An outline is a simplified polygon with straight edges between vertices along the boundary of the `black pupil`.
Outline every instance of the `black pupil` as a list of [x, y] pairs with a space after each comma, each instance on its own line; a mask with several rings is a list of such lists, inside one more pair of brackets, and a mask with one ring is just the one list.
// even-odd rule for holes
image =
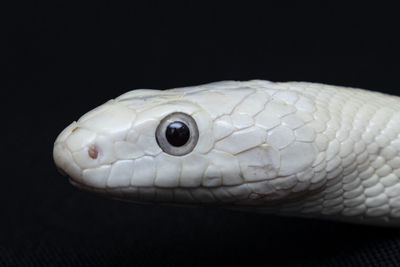
[[190, 131], [186, 124], [183, 123], [179, 121], [176, 121], [169, 124], [166, 130], [166, 137], [169, 143], [173, 146], [178, 146], [176, 147], [182, 146], [188, 142], [190, 135]]

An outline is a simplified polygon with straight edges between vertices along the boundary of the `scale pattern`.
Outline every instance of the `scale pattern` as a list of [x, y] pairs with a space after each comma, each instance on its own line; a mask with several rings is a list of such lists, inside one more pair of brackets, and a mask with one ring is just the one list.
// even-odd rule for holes
[[400, 126], [399, 99], [395, 97], [358, 90], [326, 86], [312, 85], [304, 83], [288, 83], [289, 87], [293, 87], [314, 96], [317, 109], [314, 114], [315, 122], [322, 124], [313, 129], [318, 129], [318, 136], [315, 143], [319, 151], [318, 159], [313, 164], [315, 178], [319, 175], [326, 178], [323, 189], [318, 193], [309, 197], [303, 201], [282, 207], [282, 211], [301, 210], [301, 212], [310, 214], [339, 215], [347, 217], [351, 220], [370, 220], [378, 223], [392, 220], [400, 217], [399, 179], [400, 171], [399, 140]]
[[[400, 225], [400, 103], [398, 97], [358, 89], [300, 82], [278, 83], [255, 80], [247, 82], [225, 82], [161, 91], [146, 89], [131, 91], [91, 111], [65, 129], [57, 138], [54, 149], [54, 156], [57, 166], [70, 176], [72, 182], [80, 187], [116, 198], [140, 202], [161, 202], [197, 204], [201, 203], [222, 205], [246, 210], [295, 216], [316, 217], [354, 222], [387, 225]], [[199, 140], [194, 150], [188, 155], [176, 157], [164, 153], [158, 146], [154, 136], [155, 130], [162, 118], [173, 112], [184, 112], [194, 117], [199, 129]]]

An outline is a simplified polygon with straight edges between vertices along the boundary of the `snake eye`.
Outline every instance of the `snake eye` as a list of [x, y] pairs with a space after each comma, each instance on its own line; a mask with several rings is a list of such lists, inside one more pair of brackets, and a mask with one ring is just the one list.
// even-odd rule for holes
[[178, 121], [174, 121], [167, 126], [166, 132], [165, 134], [168, 141], [172, 146], [180, 147], [187, 143], [190, 137], [190, 131], [187, 125], [182, 122]]
[[199, 135], [197, 125], [194, 119], [190, 116], [184, 113], [179, 112], [175, 112], [167, 116], [161, 121], [156, 130], [156, 139], [158, 144], [163, 151], [167, 153], [172, 155], [179, 156], [184, 155], [189, 153], [193, 150], [197, 143]]

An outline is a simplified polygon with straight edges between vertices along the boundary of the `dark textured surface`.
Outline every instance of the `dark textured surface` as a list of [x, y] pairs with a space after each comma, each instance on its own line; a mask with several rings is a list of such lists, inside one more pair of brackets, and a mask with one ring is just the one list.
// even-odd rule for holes
[[154, 206], [141, 206], [104, 199], [75, 189], [55, 170], [52, 160], [52, 144], [57, 134], [69, 123], [87, 111], [131, 88], [169, 88], [229, 79], [244, 80], [257, 78], [278, 81], [301, 80], [366, 88], [400, 95], [398, 79], [400, 70], [397, 9], [389, 6], [368, 6], [240, 5], [173, 4], [167, 0], [163, 5], [150, 2], [125, 6], [96, 1], [90, 4], [73, 6], [54, 2], [37, 4], [27, 1], [16, 6], [4, 8], [2, 42], [6, 44], [1, 61], [7, 67], [1, 78], [3, 123], [1, 132], [2, 154], [0, 209], [0, 266], [204, 266], [228, 264], [234, 266], [400, 266], [400, 230], [277, 217], [215, 209]]

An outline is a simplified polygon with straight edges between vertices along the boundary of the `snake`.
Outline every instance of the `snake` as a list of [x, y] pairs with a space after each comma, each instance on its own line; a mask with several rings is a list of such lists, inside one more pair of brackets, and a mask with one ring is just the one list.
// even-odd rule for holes
[[58, 170], [69, 177], [71, 183], [81, 189], [116, 199], [138, 203], [160, 203], [173, 205], [217, 207], [282, 216], [320, 219], [377, 226], [400, 226], [400, 97], [362, 89], [307, 82], [274, 82], [262, 80], [245, 81], [225, 81], [165, 90], [145, 89], [132, 90], [93, 109], [65, 128], [56, 139], [53, 150], [53, 157]]

